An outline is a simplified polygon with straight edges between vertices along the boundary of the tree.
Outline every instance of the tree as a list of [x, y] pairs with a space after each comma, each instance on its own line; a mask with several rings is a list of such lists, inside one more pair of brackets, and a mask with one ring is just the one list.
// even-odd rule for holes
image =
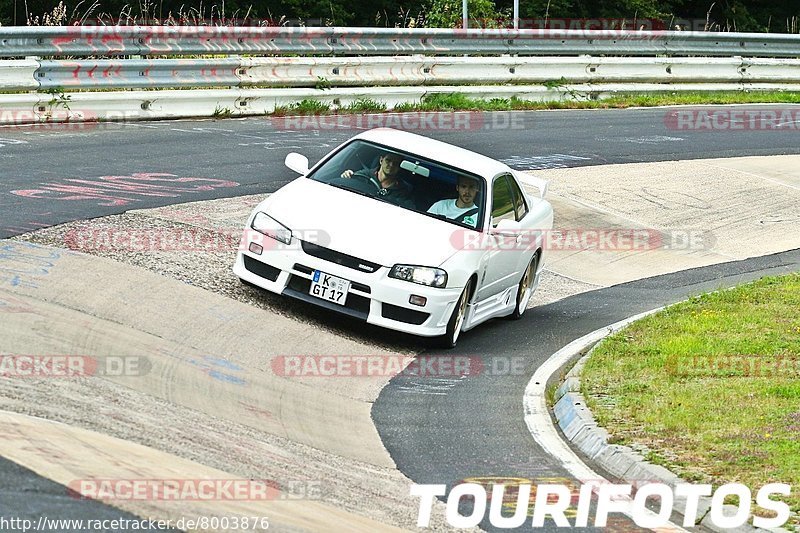
[[[797, 32], [800, 7], [797, 0], [677, 0], [520, 0], [521, 27], [543, 27], [544, 20], [560, 19], [580, 24], [580, 19], [590, 19], [604, 23], [649, 19], [691, 21], [691, 29], [704, 29], [707, 17], [711, 27], [719, 30]], [[408, 27], [412, 19], [417, 23], [421, 12], [428, 12], [423, 25], [430, 27], [461, 28], [461, 0], [258, 0], [224, 0], [225, 18], [254, 19], [281, 25], [294, 21], [326, 25], [351, 26]], [[181, 12], [193, 20], [218, 21], [222, 14], [223, 0], [98, 0], [99, 6], [90, 13], [89, 19], [106, 13], [106, 18], [117, 19], [123, 11], [139, 21], [153, 18], [164, 20], [170, 13], [177, 19]], [[511, 0], [468, 0], [470, 27], [511, 27]], [[38, 16], [41, 24], [44, 14], [52, 14], [60, 0], [0, 0], [0, 24], [13, 25], [15, 4], [17, 11], [16, 24], [26, 25], [26, 8], [32, 18]], [[65, 0], [68, 20], [80, 19], [93, 4], [95, 0]]]

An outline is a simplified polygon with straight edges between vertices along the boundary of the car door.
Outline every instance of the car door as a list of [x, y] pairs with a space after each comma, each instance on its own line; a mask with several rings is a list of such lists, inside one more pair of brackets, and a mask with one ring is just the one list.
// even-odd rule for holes
[[517, 200], [511, 184], [512, 178], [507, 174], [502, 174], [494, 179], [492, 183], [490, 211], [490, 222], [486, 239], [488, 249], [478, 295], [481, 301], [501, 293], [507, 288], [515, 285], [519, 280], [519, 272], [518, 265], [521, 261], [522, 250], [519, 249], [518, 242], [519, 232], [502, 231], [497, 228], [502, 220], [517, 221]]

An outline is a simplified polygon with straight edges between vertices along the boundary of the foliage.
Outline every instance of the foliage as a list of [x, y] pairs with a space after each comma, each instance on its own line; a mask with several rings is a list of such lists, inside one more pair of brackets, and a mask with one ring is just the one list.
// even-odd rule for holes
[[278, 106], [274, 109], [273, 114], [275, 116], [300, 115], [323, 115], [328, 114], [332, 111], [329, 104], [315, 100], [306, 99], [295, 103], [283, 106]]
[[376, 113], [385, 112], [387, 108], [386, 104], [383, 103], [370, 98], [361, 98], [342, 108], [343, 112], [356, 113]]
[[223, 119], [232, 117], [232, 110], [226, 107], [216, 106], [214, 111], [212, 114], [212, 118], [217, 119]]
[[[587, 109], [661, 106], [686, 104], [691, 105], [744, 103], [789, 103], [800, 104], [800, 92], [747, 92], [741, 91], [719, 92], [689, 92], [677, 94], [668, 92], [658, 94], [620, 95], [601, 100], [578, 99], [569, 89], [556, 81], [552, 88], [561, 90], [565, 95], [564, 100], [532, 101], [515, 97], [486, 99], [472, 98], [460, 93], [436, 93], [425, 96], [421, 101], [414, 103], [402, 103], [393, 107], [392, 112], [437, 112], [470, 111], [492, 112], [499, 111], [554, 109]], [[272, 114], [276, 116], [295, 115], [315, 115], [330, 114], [334, 112], [328, 104], [313, 100], [304, 100], [297, 103], [277, 107]], [[334, 113], [341, 114], [386, 112], [387, 107], [384, 103], [363, 97], [348, 105], [338, 108]]]
[[315, 84], [315, 89], [322, 90], [330, 89], [331, 87], [331, 82], [327, 79], [321, 76], [317, 76], [317, 81]]
[[[461, 0], [422, 0], [412, 3], [405, 0], [264, 0], [252, 5], [252, 0], [233, 0], [187, 3], [180, 0], [143, 0], [133, 3], [123, 0], [0, 0], [0, 24], [13, 24], [15, 8], [17, 26], [28, 23], [39, 25], [72, 24], [85, 20], [99, 20], [105, 24], [132, 24], [137, 23], [177, 25], [201, 24], [218, 25], [275, 25], [409, 27], [420, 26], [454, 28], [461, 26]], [[520, 4], [521, 27], [539, 27], [545, 21], [553, 26], [591, 21], [613, 28], [624, 22], [632, 26], [635, 20], [657, 19], [670, 28], [680, 24], [686, 29], [712, 29], [724, 31], [764, 31], [797, 33], [800, 6], [796, 0], [708, 0], [702, 3], [688, 0], [529, 0]], [[468, 0], [470, 27], [499, 27], [511, 25], [512, 0]], [[685, 28], [687, 20], [693, 23], [691, 28]]]
[[[431, 0], [427, 13], [425, 24], [428, 27], [451, 28], [462, 28], [462, 0]], [[509, 18], [508, 10], [498, 10], [492, 0], [468, 0], [467, 4], [470, 27], [476, 26], [485, 28], [502, 27], [503, 21]]]

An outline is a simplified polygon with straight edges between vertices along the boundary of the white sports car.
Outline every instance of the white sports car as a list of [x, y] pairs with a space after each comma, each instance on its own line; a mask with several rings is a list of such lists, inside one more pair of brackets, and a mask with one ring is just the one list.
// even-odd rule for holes
[[[544, 198], [547, 182], [519, 173], [493, 159], [440, 141], [393, 129], [375, 129], [359, 134], [331, 152], [310, 170], [307, 157], [291, 152], [286, 158], [286, 166], [302, 175], [261, 202], [250, 215], [233, 270], [242, 281], [276, 293], [296, 298], [382, 326], [421, 336], [438, 338], [440, 347], [454, 347], [460, 333], [491, 318], [503, 316], [521, 317], [537, 285], [543, 265], [545, 232], [552, 229], [553, 209]], [[522, 189], [520, 181], [537, 187], [540, 197], [532, 197]]]

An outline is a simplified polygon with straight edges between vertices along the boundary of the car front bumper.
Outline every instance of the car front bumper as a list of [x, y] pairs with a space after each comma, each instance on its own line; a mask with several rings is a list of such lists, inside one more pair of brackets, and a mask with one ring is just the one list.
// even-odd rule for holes
[[[368, 323], [420, 336], [430, 337], [444, 334], [449, 318], [464, 287], [434, 288], [388, 277], [390, 267], [380, 266], [373, 272], [366, 272], [309, 254], [296, 242], [285, 248], [265, 249], [260, 255], [249, 251], [249, 241], [246, 246], [238, 252], [233, 271], [241, 279], [269, 291], [301, 300], [364, 320]], [[309, 294], [314, 269], [351, 281], [351, 286], [343, 306]], [[427, 300], [424, 306], [409, 304], [410, 295], [422, 296]]]

